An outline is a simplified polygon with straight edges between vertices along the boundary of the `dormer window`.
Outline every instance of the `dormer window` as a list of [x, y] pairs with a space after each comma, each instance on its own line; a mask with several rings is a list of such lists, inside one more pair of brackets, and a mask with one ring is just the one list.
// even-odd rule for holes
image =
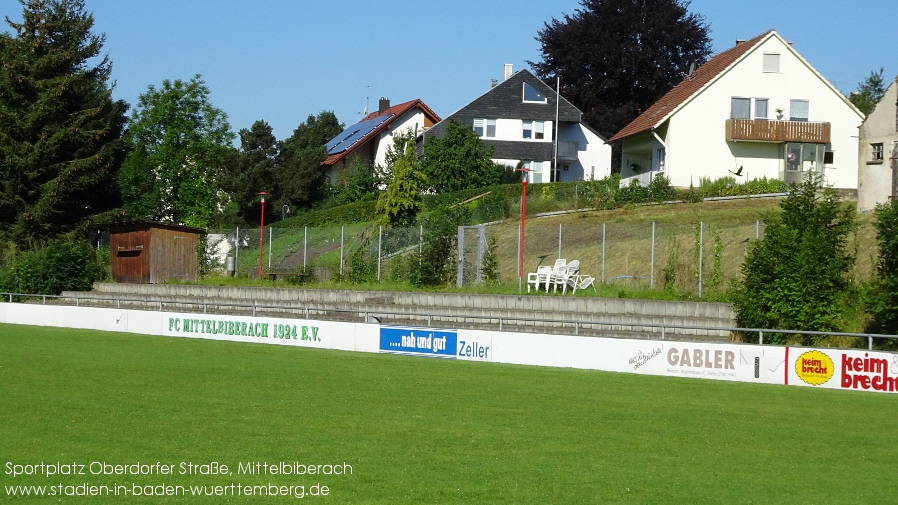
[[523, 102], [540, 103], [546, 103], [547, 101], [546, 97], [529, 84], [525, 82], [523, 85]]

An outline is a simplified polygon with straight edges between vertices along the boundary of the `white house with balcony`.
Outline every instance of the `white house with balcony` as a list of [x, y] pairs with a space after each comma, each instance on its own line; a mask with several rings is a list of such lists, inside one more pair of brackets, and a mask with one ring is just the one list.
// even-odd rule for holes
[[857, 154], [858, 150], [858, 127], [864, 119], [863, 114], [854, 106], [775, 31], [771, 30], [747, 41], [737, 41], [735, 46], [711, 58], [608, 141], [621, 143], [621, 167], [622, 185], [635, 179], [646, 185], [655, 175], [663, 174], [677, 187], [698, 186], [702, 178], [713, 180], [728, 176], [744, 181], [763, 178], [797, 182], [808, 172], [821, 173], [826, 184], [838, 188], [856, 190], [858, 186]]
[[535, 183], [601, 179], [611, 174], [611, 148], [605, 139], [582, 121], [582, 113], [552, 88], [526, 69], [513, 74], [511, 65], [506, 64], [503, 82], [495, 81], [488, 91], [432, 127], [425, 133], [424, 140], [429, 136], [442, 137], [450, 120], [471, 127], [480, 135], [485, 146], [494, 146], [493, 162], [516, 167], [520, 163], [530, 170], [528, 180]]

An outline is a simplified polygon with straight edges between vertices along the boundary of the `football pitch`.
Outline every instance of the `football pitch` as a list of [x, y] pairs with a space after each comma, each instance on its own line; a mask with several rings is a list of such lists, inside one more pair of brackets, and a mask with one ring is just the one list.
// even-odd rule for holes
[[0, 502], [28, 503], [280, 503], [303, 501], [359, 504], [592, 503], [891, 503], [898, 494], [894, 476], [898, 463], [898, 409], [893, 395], [460, 361], [279, 346], [0, 324]]

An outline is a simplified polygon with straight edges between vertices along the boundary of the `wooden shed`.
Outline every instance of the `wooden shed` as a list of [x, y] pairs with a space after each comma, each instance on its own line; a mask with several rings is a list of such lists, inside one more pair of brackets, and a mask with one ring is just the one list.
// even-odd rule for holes
[[162, 283], [174, 279], [196, 281], [198, 268], [197, 246], [200, 234], [205, 230], [185, 226], [146, 221], [110, 225], [110, 248], [112, 271], [115, 282], [126, 283]]

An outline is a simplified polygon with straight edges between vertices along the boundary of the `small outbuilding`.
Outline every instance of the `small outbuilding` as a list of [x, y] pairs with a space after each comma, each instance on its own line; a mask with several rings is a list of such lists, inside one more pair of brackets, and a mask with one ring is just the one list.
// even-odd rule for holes
[[174, 279], [192, 281], [197, 280], [198, 266], [197, 246], [203, 229], [150, 221], [110, 224], [110, 249], [112, 272], [115, 282], [124, 283], [162, 283]]

